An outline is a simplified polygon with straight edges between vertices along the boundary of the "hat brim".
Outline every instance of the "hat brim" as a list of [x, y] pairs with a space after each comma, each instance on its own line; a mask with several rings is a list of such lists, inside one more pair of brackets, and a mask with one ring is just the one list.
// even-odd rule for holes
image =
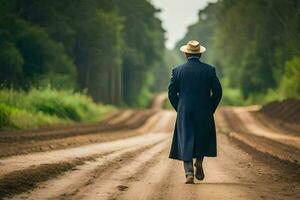
[[202, 53], [206, 51], [206, 48], [205, 47], [200, 45], [200, 49], [197, 51], [192, 51], [187, 49], [187, 45], [184, 45], [180, 47], [180, 51], [181, 51], [185, 53], [193, 54], [197, 54]]

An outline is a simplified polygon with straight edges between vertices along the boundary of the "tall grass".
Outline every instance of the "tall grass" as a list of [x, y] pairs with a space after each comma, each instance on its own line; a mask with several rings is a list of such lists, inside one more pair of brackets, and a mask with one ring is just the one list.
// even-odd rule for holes
[[0, 90], [0, 129], [23, 129], [34, 128], [56, 124], [66, 124], [76, 122], [91, 122], [99, 120], [107, 113], [115, 109], [113, 106], [97, 104], [89, 97], [83, 94], [77, 93], [70, 91], [61, 91], [49, 88], [41, 90], [37, 89], [33, 89], [28, 92], [5, 89]]

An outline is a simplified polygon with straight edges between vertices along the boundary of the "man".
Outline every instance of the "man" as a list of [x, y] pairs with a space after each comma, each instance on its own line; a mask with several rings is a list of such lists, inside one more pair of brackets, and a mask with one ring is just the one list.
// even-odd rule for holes
[[206, 51], [206, 48], [200, 45], [198, 41], [192, 40], [179, 49], [184, 52], [188, 61], [184, 64], [178, 66], [172, 70], [172, 74], [168, 90], [168, 96], [172, 105], [177, 112], [177, 117], [173, 137], [169, 158], [175, 159], [183, 161], [186, 178], [186, 183], [190, 184], [194, 184], [194, 177], [193, 158], [196, 158], [195, 166], [196, 168], [196, 173], [195, 175], [198, 180], [204, 180], [204, 174], [202, 166], [204, 156], [211, 157], [217, 157], [216, 144], [216, 133], [213, 115], [222, 97], [222, 89], [219, 80], [216, 75], [215, 68], [200, 61], [201, 54]]

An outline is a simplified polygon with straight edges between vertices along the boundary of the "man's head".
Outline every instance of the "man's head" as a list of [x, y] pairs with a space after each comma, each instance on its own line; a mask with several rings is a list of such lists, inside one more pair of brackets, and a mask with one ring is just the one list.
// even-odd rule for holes
[[186, 58], [188, 58], [192, 56], [194, 56], [200, 58], [202, 54], [202, 53], [206, 51], [206, 49], [203, 45], [202, 47], [199, 42], [195, 40], [191, 40], [193, 41], [189, 41], [186, 45], [181, 46], [180, 51], [184, 52], [186, 56]]
[[202, 53], [195, 54], [185, 53], [185, 56], [186, 58], [193, 57], [201, 58]]

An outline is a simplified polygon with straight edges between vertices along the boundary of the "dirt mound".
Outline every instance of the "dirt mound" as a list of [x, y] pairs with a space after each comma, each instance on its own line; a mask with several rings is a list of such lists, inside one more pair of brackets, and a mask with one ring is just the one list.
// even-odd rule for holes
[[286, 99], [288, 100], [279, 101], [275, 101], [267, 104], [262, 107], [260, 111], [261, 112], [266, 115], [273, 118], [278, 119], [284, 122], [291, 123], [296, 123], [294, 124], [300, 123], [300, 100], [292, 99]]

